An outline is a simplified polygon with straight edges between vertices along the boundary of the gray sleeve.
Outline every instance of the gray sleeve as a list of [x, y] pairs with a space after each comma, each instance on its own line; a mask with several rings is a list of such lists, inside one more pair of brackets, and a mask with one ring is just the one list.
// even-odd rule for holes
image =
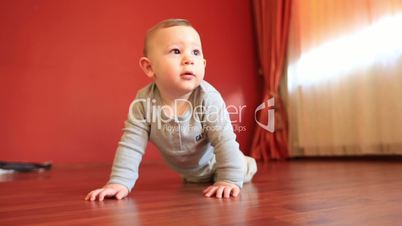
[[211, 92], [206, 95], [205, 102], [206, 113], [204, 117], [204, 128], [211, 143], [214, 147], [216, 159], [216, 181], [228, 181], [233, 183], [242, 188], [244, 177], [244, 160], [237, 141], [225, 103], [220, 94], [216, 92]]
[[126, 187], [129, 191], [133, 188], [138, 177], [139, 166], [146, 148], [147, 143], [148, 141], [150, 128], [149, 123], [147, 123], [143, 99], [138, 97], [138, 94], [136, 98], [131, 104], [129, 109], [128, 118], [125, 122], [125, 126], [123, 130], [123, 134], [117, 148], [110, 178], [109, 183], [113, 183], [120, 184]]

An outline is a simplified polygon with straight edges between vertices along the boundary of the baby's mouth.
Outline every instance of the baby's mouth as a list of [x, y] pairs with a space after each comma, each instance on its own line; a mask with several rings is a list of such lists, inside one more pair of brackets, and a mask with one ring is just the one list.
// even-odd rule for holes
[[196, 76], [195, 75], [193, 72], [192, 72], [185, 72], [180, 75], [183, 79], [191, 79]]

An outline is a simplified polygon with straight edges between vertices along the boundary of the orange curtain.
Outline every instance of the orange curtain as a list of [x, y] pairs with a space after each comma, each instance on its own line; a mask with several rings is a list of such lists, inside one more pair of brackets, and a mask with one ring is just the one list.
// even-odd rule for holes
[[287, 105], [288, 119], [291, 126], [289, 132], [289, 144], [290, 156], [295, 157], [302, 156], [389, 155], [402, 154], [402, 62], [402, 0], [360, 0], [356, 1], [346, 0], [293, 0], [292, 5], [292, 15], [290, 24], [287, 60]]
[[[260, 64], [260, 72], [264, 77], [264, 85], [263, 100], [264, 102], [273, 97], [275, 102], [275, 131], [272, 133], [257, 125], [252, 146], [251, 154], [256, 160], [265, 161], [273, 159], [286, 159], [288, 156], [288, 130], [287, 115], [281, 98], [279, 94], [279, 90], [280, 80], [283, 74], [283, 70], [286, 52], [292, 0], [283, 0], [279, 1], [273, 0], [253, 0], [254, 9], [255, 23], [258, 47], [259, 60]], [[268, 122], [268, 110], [260, 110], [257, 119], [260, 123]]]

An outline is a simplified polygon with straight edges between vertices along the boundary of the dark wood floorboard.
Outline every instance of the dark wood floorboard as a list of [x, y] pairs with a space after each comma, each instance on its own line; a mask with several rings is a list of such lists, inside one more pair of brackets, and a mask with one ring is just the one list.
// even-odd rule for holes
[[236, 199], [224, 200], [203, 197], [200, 192], [207, 186], [198, 184], [184, 184], [176, 173], [170, 170], [162, 162], [145, 162], [141, 167], [140, 178], [134, 191], [125, 200], [106, 200], [102, 202], [89, 202], [83, 200], [86, 193], [97, 186], [101, 186], [108, 178], [110, 166], [105, 165], [55, 166], [50, 172], [0, 175], [0, 225], [172, 225], [273, 225], [277, 226], [286, 225], [401, 225], [402, 205], [402, 161], [309, 161], [297, 160], [299, 161], [277, 162], [261, 165], [253, 183], [245, 185], [240, 197]]

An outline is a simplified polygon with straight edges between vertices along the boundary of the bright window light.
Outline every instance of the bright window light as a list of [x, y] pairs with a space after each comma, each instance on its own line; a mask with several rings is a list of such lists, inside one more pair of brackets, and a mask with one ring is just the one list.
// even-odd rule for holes
[[296, 63], [289, 65], [288, 72], [288, 76], [297, 76], [300, 85], [305, 85], [314, 84], [318, 82], [324, 81], [350, 73], [351, 71], [361, 69], [373, 64], [383, 64], [387, 65], [398, 59], [402, 53], [402, 13], [397, 15], [384, 17], [372, 25], [366, 28], [325, 43], [303, 54]]

